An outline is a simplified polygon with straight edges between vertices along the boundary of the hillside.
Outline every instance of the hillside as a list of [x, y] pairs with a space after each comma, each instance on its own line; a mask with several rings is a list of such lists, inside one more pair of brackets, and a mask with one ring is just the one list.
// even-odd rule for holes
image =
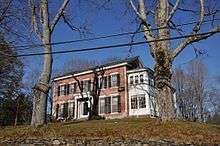
[[8, 127], [1, 128], [0, 133], [0, 141], [8, 140], [27, 139], [46, 139], [50, 140], [57, 139], [102, 139], [106, 141], [111, 141], [117, 139], [130, 140], [128, 139], [144, 140], [160, 140], [175, 141], [175, 143], [211, 144], [216, 144], [220, 143], [220, 127], [215, 125], [208, 124], [204, 124], [192, 122], [184, 122], [180, 121], [166, 122], [163, 123], [156, 119], [146, 118], [128, 118], [120, 120], [119, 119], [115, 120], [88, 121], [62, 123], [53, 123], [36, 129], [32, 129], [28, 126]]

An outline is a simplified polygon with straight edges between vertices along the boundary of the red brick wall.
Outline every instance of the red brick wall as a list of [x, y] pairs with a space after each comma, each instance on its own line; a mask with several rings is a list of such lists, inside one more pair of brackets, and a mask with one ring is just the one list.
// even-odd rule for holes
[[[104, 72], [104, 76], [108, 76], [113, 73], [119, 73], [120, 75], [120, 87], [125, 87], [125, 90], [121, 92], [118, 91], [118, 87], [113, 87], [109, 88], [109, 87], [105, 89], [101, 89], [100, 96], [108, 96], [112, 94], [119, 94], [121, 98], [121, 111], [120, 115], [126, 116], [128, 111], [127, 108], [127, 101], [128, 97], [127, 92], [127, 83], [126, 66], [119, 66], [121, 67], [117, 67], [105, 70]], [[66, 78], [68, 79], [64, 79], [56, 81], [53, 82], [53, 105], [55, 106], [57, 103], [62, 102], [68, 102], [68, 100], [73, 100], [74, 98], [74, 96], [79, 95], [79, 89], [78, 92], [76, 94], [59, 96], [58, 98], [57, 90], [59, 85], [64, 84], [68, 84], [72, 82], [76, 82], [74, 78]], [[81, 75], [76, 77], [79, 81], [87, 79], [93, 80], [94, 76], [94, 74], [92, 73]], [[117, 116], [119, 115], [114, 115]]]

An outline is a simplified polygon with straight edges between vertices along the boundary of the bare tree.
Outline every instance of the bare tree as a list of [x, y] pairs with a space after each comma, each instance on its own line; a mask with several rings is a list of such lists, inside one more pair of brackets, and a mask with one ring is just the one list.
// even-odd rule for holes
[[[192, 10], [190, 9], [184, 8], [181, 6], [187, 2], [179, 0], [176, 0], [174, 4], [168, 0], [149, 1], [147, 2], [144, 0], [137, 0], [138, 2], [136, 3], [132, 0], [128, 0], [136, 15], [139, 19], [142, 25], [142, 29], [144, 30], [144, 36], [147, 41], [150, 41], [149, 46], [151, 55], [154, 59], [155, 63], [154, 71], [155, 70], [154, 77], [155, 75], [156, 85], [159, 90], [158, 98], [159, 104], [159, 112], [162, 120], [170, 120], [175, 118], [175, 112], [173, 107], [171, 86], [172, 68], [172, 64], [174, 60], [187, 46], [191, 44], [205, 39], [211, 36], [220, 31], [220, 26], [214, 26], [209, 30], [207, 34], [203, 35], [199, 35], [199, 34], [204, 23], [205, 17], [215, 17], [220, 8], [216, 7], [211, 9], [207, 6], [211, 3], [201, 0], [193, 1], [194, 6]], [[191, 34], [191, 37], [183, 38], [177, 46], [173, 45], [172, 44], [171, 40], [167, 40], [154, 42], [154, 40], [171, 38], [172, 33], [175, 31], [179, 31], [175, 24], [175, 21], [177, 13], [181, 13], [184, 15], [189, 12], [195, 14], [192, 16], [198, 16], [198, 22], [192, 27], [192, 31], [188, 34]], [[158, 31], [153, 31], [151, 26], [156, 26], [153, 28], [158, 28]], [[150, 9], [150, 6], [147, 5], [153, 2], [153, 9]], [[189, 2], [192, 3], [192, 1]], [[177, 15], [180, 16], [180, 14]]]
[[208, 83], [207, 76], [207, 70], [205, 66], [202, 62], [202, 61], [198, 59], [192, 61], [187, 64], [187, 68], [185, 72], [183, 69], [177, 68], [174, 73], [173, 78], [173, 82], [176, 89], [177, 97], [178, 112], [181, 118], [184, 119], [193, 121], [197, 120], [203, 122], [206, 109], [205, 108], [205, 101], [206, 103], [208, 97], [207, 93], [209, 89], [208, 90], [207, 81]]
[[204, 114], [204, 103], [206, 95], [206, 84], [205, 84], [207, 80], [206, 81], [207, 75], [207, 70], [204, 64], [199, 60], [195, 60], [195, 61], [190, 62], [188, 66], [188, 78], [189, 82], [188, 86], [190, 86], [192, 91], [191, 92], [191, 96], [195, 97], [194, 98], [196, 107], [195, 106], [197, 113], [198, 111], [198, 120], [202, 122], [204, 121], [203, 112]]
[[54, 17], [52, 21], [50, 21], [49, 8], [49, 1], [47, 0], [40, 0], [40, 5], [39, 3], [37, 8], [37, 4], [34, 0], [30, 0], [30, 5], [32, 12], [32, 25], [33, 29], [41, 41], [43, 45], [44, 51], [46, 53], [44, 56], [43, 70], [42, 71], [38, 81], [35, 85], [33, 89], [34, 93], [33, 109], [31, 125], [36, 126], [44, 124], [46, 121], [47, 98], [47, 95], [50, 87], [49, 86], [50, 78], [51, 80], [52, 64], [53, 60], [51, 52], [52, 51], [51, 40], [52, 35], [56, 25], [64, 13], [65, 10], [70, 0], [64, 0], [56, 15]]

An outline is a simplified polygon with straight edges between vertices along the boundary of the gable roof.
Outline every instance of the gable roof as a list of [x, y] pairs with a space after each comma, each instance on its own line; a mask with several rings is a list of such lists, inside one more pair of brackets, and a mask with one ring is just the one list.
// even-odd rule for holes
[[62, 75], [55, 76], [52, 80], [57, 80], [59, 78], [64, 78], [68, 76], [81, 73], [90, 71], [94, 71], [94, 70], [102, 68], [107, 67], [118, 65], [125, 65], [137, 62], [140, 67], [143, 67], [143, 64], [140, 62], [139, 57], [140, 56], [136, 56], [136, 57], [127, 58], [115, 61], [110, 62], [103, 64], [92, 67], [86, 69], [75, 71], [70, 72], [62, 74]]

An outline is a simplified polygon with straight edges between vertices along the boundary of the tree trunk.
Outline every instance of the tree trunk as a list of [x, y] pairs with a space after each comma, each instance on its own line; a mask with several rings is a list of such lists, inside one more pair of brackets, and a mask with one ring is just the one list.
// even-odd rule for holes
[[51, 32], [49, 22], [49, 18], [48, 13], [49, 15], [48, 8], [48, 4], [47, 0], [42, 0], [41, 3], [42, 17], [43, 21], [42, 24], [43, 28], [42, 39], [42, 43], [45, 44], [44, 47], [44, 52], [47, 53], [49, 53], [44, 55], [44, 59], [43, 70], [40, 76], [39, 80], [36, 84], [33, 90], [34, 92], [33, 110], [32, 117], [31, 125], [35, 127], [46, 123], [47, 101], [47, 94], [48, 96], [50, 77], [51, 79], [52, 65], [53, 60], [52, 58], [52, 54], [50, 54], [52, 50], [52, 48], [50, 44], [51, 40]]
[[175, 112], [173, 98], [173, 94], [171, 84], [171, 78], [172, 74], [171, 71], [172, 65], [172, 61], [169, 53], [162, 48], [159, 48], [155, 50], [158, 51], [154, 54], [156, 54], [155, 59], [156, 62], [155, 67], [155, 72], [154, 77], [155, 75], [156, 86], [158, 89], [158, 106], [159, 114], [162, 120], [164, 121], [171, 120], [175, 118]]
[[[49, 89], [49, 84], [51, 76], [52, 68], [52, 55], [50, 54], [48, 54], [44, 56], [44, 64], [43, 71], [41, 74], [40, 79], [36, 85], [35, 84], [34, 90], [34, 94], [33, 109], [31, 125], [35, 127], [41, 125], [45, 124], [46, 122], [47, 103], [47, 97]], [[51, 48], [49, 45], [45, 47], [45, 52], [51, 52]]]

